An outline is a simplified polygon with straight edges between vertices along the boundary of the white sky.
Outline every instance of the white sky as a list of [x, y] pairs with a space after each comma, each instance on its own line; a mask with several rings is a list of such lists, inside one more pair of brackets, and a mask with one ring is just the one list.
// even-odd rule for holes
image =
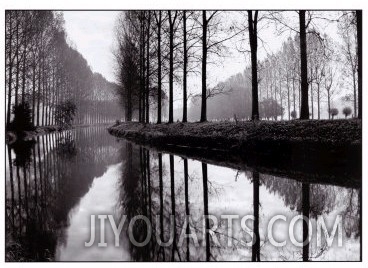
[[119, 11], [64, 11], [65, 26], [69, 41], [84, 56], [94, 72], [101, 73], [108, 81], [114, 81], [112, 46], [114, 38], [114, 29], [115, 21]]

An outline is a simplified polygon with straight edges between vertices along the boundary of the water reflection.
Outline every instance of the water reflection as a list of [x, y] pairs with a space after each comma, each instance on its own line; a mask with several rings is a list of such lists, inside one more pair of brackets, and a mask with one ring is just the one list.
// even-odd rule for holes
[[[360, 190], [330, 185], [310, 184], [260, 173], [256, 171], [240, 171], [208, 164], [172, 155], [149, 150], [123, 141], [125, 148], [123, 158], [125, 166], [121, 179], [124, 194], [121, 202], [129, 219], [141, 214], [146, 215], [152, 222], [153, 231], [164, 241], [173, 240], [169, 247], [160, 247], [157, 243], [155, 233], [147, 247], [141, 248], [131, 245], [130, 250], [132, 261], [201, 261], [230, 260], [253, 261], [280, 260], [308, 261], [319, 260], [360, 260]], [[297, 241], [306, 241], [302, 247], [296, 247], [288, 241], [283, 248], [274, 248], [267, 239], [267, 225], [270, 218], [279, 213], [285, 215], [289, 221], [298, 214], [310, 219], [313, 227], [310, 231], [306, 222], [298, 222], [295, 226], [295, 234]], [[228, 237], [226, 221], [217, 223], [217, 232], [203, 232], [203, 225], [208, 230], [216, 224], [209, 218], [203, 219], [203, 215], [217, 215], [219, 220], [221, 214], [253, 215], [255, 220], [248, 223], [254, 232], [255, 243], [250, 246], [245, 246], [244, 241], [251, 241], [252, 237], [242, 231], [239, 224], [234, 221], [233, 235]], [[342, 215], [344, 224], [343, 235], [343, 247], [339, 248], [335, 242], [330, 248], [324, 240], [319, 247], [316, 240], [316, 226], [317, 218], [322, 215], [330, 232], [337, 214]], [[143, 226], [138, 225], [134, 231], [139, 241], [143, 241], [147, 235]], [[288, 230], [276, 224], [276, 234], [282, 241], [288, 234]], [[190, 234], [193, 229], [198, 236], [199, 247], [190, 235], [180, 238], [182, 234]], [[192, 217], [189, 225], [185, 224], [186, 220], [185, 214]], [[309, 243], [307, 238], [314, 233]], [[158, 221], [154, 221], [154, 215], [158, 216]], [[134, 199], [134, 204], [126, 201]]]
[[[50, 260], [106, 260], [149, 261], [219, 261], [228, 260], [251, 261], [286, 260], [301, 261], [326, 260], [361, 260], [361, 192], [359, 188], [307, 183], [262, 173], [256, 170], [236, 170], [148, 149], [122, 140], [118, 141], [109, 135], [104, 128], [84, 128], [41, 136], [32, 141], [23, 141], [7, 147], [6, 198], [6, 252], [7, 260], [45, 261]], [[268, 221], [276, 214], [286, 215], [287, 221], [298, 214], [311, 219], [313, 228], [309, 230], [308, 225], [300, 221], [294, 226], [296, 241], [303, 241], [313, 232], [312, 240], [301, 247], [295, 247], [288, 239], [284, 247], [276, 248], [268, 240]], [[108, 246], [102, 249], [95, 245], [89, 248], [84, 247], [90, 236], [90, 214], [112, 214], [117, 220], [126, 215], [127, 219], [120, 236], [120, 245], [116, 248], [111, 227], [97, 225], [94, 231], [97, 238], [101, 227], [105, 233]], [[343, 247], [338, 247], [336, 242], [329, 247], [324, 239], [319, 247], [315, 238], [317, 218], [322, 215], [330, 231], [336, 215], [343, 215]], [[275, 240], [282, 241], [288, 237], [287, 225], [280, 221], [273, 226]], [[128, 223], [138, 215], [145, 215], [152, 224], [152, 237], [143, 247], [136, 244], [143, 243], [150, 231], [144, 221], [138, 220], [129, 228]], [[240, 220], [244, 215], [250, 215], [254, 218], [244, 223], [255, 232], [251, 235], [242, 228]], [[230, 227], [229, 220], [221, 219], [220, 215], [239, 215], [238, 219], [234, 218]], [[216, 215], [218, 222], [211, 218], [204, 215]], [[132, 243], [129, 230], [137, 243]], [[216, 227], [215, 231], [203, 231]]]
[[83, 128], [81, 129], [61, 132], [40, 136], [30, 141], [20, 141], [7, 147], [6, 196], [6, 259], [10, 261], [14, 260], [33, 261], [43, 261], [54, 260], [57, 241], [65, 238], [65, 230], [69, 225], [68, 213], [78, 203], [80, 199], [88, 190], [94, 178], [103, 174], [109, 164], [117, 162], [118, 154], [112, 138], [108, 136], [104, 128]]

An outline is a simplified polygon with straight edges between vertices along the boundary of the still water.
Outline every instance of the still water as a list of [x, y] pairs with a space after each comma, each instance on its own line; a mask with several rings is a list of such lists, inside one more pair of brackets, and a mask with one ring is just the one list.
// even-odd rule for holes
[[[6, 258], [10, 261], [214, 261], [300, 261], [304, 260], [325, 261], [332, 260], [359, 261], [361, 257], [361, 189], [320, 184], [309, 184], [254, 171], [236, 170], [152, 150], [113, 137], [102, 127], [90, 127], [39, 136], [33, 140], [18, 142], [7, 147], [6, 162]], [[307, 216], [311, 221], [311, 241], [302, 247], [290, 242], [289, 227], [292, 218], [299, 215]], [[335, 239], [330, 246], [324, 238], [317, 244], [317, 220], [322, 216], [330, 234], [337, 215], [342, 216], [342, 245]], [[132, 242], [131, 234], [137, 242], [143, 242], [149, 233], [149, 228], [139, 219], [129, 230], [129, 223], [136, 215], [145, 215], [152, 224], [151, 239], [142, 247]], [[102, 226], [97, 215], [111, 215], [117, 225], [126, 216], [119, 238], [115, 238], [113, 228], [107, 218]], [[280, 220], [275, 223], [271, 231], [276, 242], [287, 241], [283, 246], [276, 247], [270, 242], [268, 224], [274, 215], [285, 215], [286, 222]], [[303, 241], [303, 235], [307, 234], [305, 224], [298, 220], [293, 229], [296, 241]], [[257, 242], [251, 243], [252, 237], [242, 226], [241, 220], [245, 215], [253, 217], [245, 223]], [[228, 221], [220, 215], [235, 215], [231, 229]], [[84, 244], [91, 240], [91, 233], [95, 233], [95, 242], [89, 247]], [[219, 221], [204, 219], [203, 215], [212, 215]], [[173, 242], [166, 246], [159, 245], [158, 240]], [[91, 215], [96, 215], [96, 224], [91, 226]], [[216, 231], [203, 232], [204, 227], [212, 228]], [[101, 247], [101, 232], [104, 237], [105, 246]], [[191, 215], [188, 225], [185, 215]]]

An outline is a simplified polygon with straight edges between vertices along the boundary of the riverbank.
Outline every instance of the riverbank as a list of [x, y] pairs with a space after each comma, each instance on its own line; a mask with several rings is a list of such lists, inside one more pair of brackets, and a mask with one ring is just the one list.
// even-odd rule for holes
[[[57, 131], [61, 131], [62, 129], [61, 127], [57, 126], [39, 126], [41, 127], [36, 127], [35, 130], [29, 131], [24, 131], [22, 135], [22, 139], [27, 140], [39, 135], [42, 135], [50, 133]], [[12, 131], [7, 131], [6, 134], [6, 142], [7, 144], [11, 144], [15, 142], [20, 137], [17, 137], [16, 133]]]
[[34, 137], [34, 136], [47, 134], [50, 133], [57, 131], [59, 131], [63, 130], [63, 128], [59, 126], [41, 126], [39, 127], [35, 127], [37, 128], [33, 131], [25, 131], [26, 138]]
[[[22, 139], [26, 140], [31, 139], [39, 135], [43, 135], [48, 134], [54, 132], [61, 131], [69, 129], [86, 127], [101, 126], [101, 127], [106, 126], [104, 127], [111, 125], [111, 123], [102, 123], [98, 124], [94, 124], [72, 125], [71, 128], [65, 128], [58, 126], [40, 126], [35, 128], [35, 130], [31, 131], [24, 131], [22, 138]], [[15, 132], [11, 131], [7, 131], [6, 134], [6, 142], [7, 144], [11, 144], [15, 142], [18, 138]]]
[[107, 128], [110, 134], [147, 146], [197, 159], [211, 163], [211, 161], [231, 167], [241, 169], [252, 169], [280, 176], [285, 175], [303, 181], [313, 182], [313, 181], [344, 184], [357, 186], [361, 181], [362, 141], [362, 125], [361, 120], [311, 120], [305, 121], [295, 120], [278, 122], [269, 121], [249, 122], [216, 122], [194, 123], [152, 124], [142, 124], [135, 122], [127, 122]]

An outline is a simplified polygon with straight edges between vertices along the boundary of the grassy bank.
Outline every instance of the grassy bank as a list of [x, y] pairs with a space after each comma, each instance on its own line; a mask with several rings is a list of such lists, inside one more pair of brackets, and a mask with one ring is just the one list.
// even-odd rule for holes
[[162, 124], [142, 124], [134, 122], [124, 123], [109, 128], [109, 132], [114, 135], [120, 137], [131, 138], [152, 143], [165, 143], [183, 146], [206, 147], [213, 149], [219, 149], [240, 148], [245, 145], [250, 145], [254, 143], [266, 142], [270, 141], [275, 142], [281, 142], [286, 141], [292, 143], [296, 142], [325, 144], [332, 145], [344, 145], [361, 144], [361, 120], [324, 120], [302, 121], [296, 120], [292, 121], [273, 122], [275, 121], [244, 122], [236, 123], [230, 122], [184, 123]]
[[124, 138], [146, 146], [152, 146], [162, 150], [214, 163], [241, 169], [256, 169], [261, 172], [271, 173], [275, 175], [292, 177], [296, 179], [321, 182], [334, 183], [338, 181], [342, 184], [357, 186], [361, 179], [361, 164], [362, 126], [360, 120], [320, 120], [304, 121], [296, 120], [292, 121], [272, 122], [267, 121], [254, 122], [220, 122], [157, 124], [142, 124], [134, 122], [124, 123], [108, 128], [109, 133], [118, 137]]

